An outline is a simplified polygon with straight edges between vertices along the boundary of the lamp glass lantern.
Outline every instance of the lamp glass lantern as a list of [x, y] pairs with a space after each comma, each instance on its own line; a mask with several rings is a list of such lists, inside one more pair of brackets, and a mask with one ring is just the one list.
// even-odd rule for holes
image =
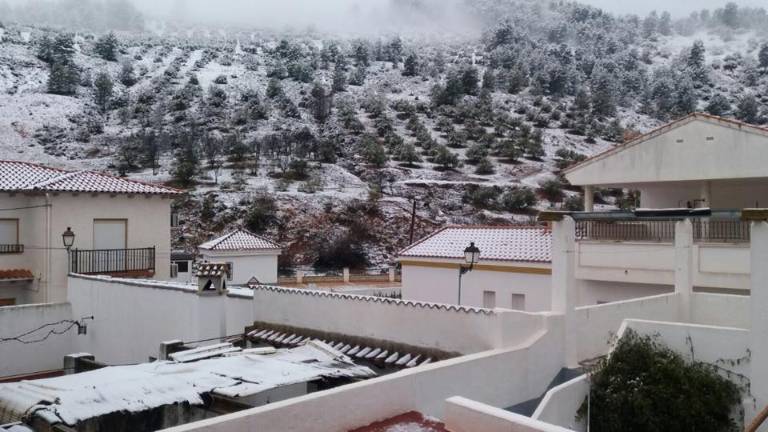
[[465, 256], [465, 260], [468, 264], [472, 265], [478, 262], [480, 257], [480, 250], [476, 246], [474, 242], [471, 242], [470, 246], [465, 249], [464, 252]]
[[75, 238], [75, 234], [71, 229], [71, 227], [68, 227], [66, 231], [62, 234], [62, 239], [64, 247], [68, 250], [74, 245]]

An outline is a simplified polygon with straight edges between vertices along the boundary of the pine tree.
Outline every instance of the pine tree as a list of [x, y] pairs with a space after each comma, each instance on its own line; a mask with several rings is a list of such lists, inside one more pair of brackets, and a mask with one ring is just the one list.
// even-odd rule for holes
[[709, 77], [707, 67], [705, 61], [705, 55], [706, 51], [704, 44], [700, 39], [694, 42], [687, 59], [687, 66], [695, 86], [699, 88], [709, 82]]
[[137, 80], [135, 74], [133, 64], [129, 61], [124, 61], [121, 67], [121, 71], [119, 77], [120, 82], [127, 87], [131, 87], [136, 84]]
[[658, 23], [658, 31], [661, 35], [666, 36], [670, 36], [672, 33], [672, 22], [671, 15], [668, 11], [664, 11], [662, 14], [660, 19]]
[[331, 92], [327, 91], [326, 88], [319, 83], [315, 83], [311, 92], [312, 100], [311, 105], [313, 116], [318, 123], [323, 123], [327, 120], [331, 113], [333, 96]]
[[53, 94], [64, 95], [73, 95], [76, 93], [80, 78], [79, 76], [79, 72], [75, 64], [69, 61], [56, 61], [51, 65], [48, 83], [48, 92]]
[[763, 43], [759, 51], [758, 57], [759, 65], [762, 68], [767, 69], [768, 67], [768, 43]]
[[119, 42], [116, 36], [112, 31], [110, 33], [99, 38], [94, 45], [94, 51], [103, 59], [109, 61], [117, 61], [117, 58], [119, 46]]
[[410, 53], [407, 57], [404, 63], [404, 66], [402, 74], [403, 76], [412, 77], [417, 75], [418, 71], [418, 58], [415, 53]]
[[442, 145], [437, 145], [435, 156], [433, 162], [436, 164], [440, 165], [442, 169], [447, 170], [455, 168], [459, 166], [460, 162], [457, 155], [450, 151], [446, 146]]
[[728, 114], [731, 110], [731, 105], [727, 98], [723, 94], [718, 93], [713, 96], [710, 100], [705, 109], [710, 114], [716, 116], [723, 116]]
[[332, 84], [332, 91], [337, 93], [346, 91], [347, 79], [346, 74], [341, 64], [337, 62], [335, 66]]
[[104, 72], [101, 72], [94, 82], [94, 98], [96, 104], [102, 112], [106, 112], [110, 101], [112, 97], [114, 84], [112, 80], [108, 74]]
[[359, 67], [361, 66], [366, 67], [370, 65], [369, 53], [367, 45], [361, 40], [355, 47], [354, 53], [354, 57], [357, 65]]
[[482, 88], [491, 92], [495, 91], [497, 82], [496, 76], [493, 71], [493, 70], [489, 68], [485, 72], [483, 76], [482, 84]]
[[743, 122], [755, 124], [758, 123], [759, 104], [755, 97], [751, 95], [747, 95], [741, 98], [737, 106], [736, 117]]
[[284, 96], [284, 91], [281, 84], [280, 80], [276, 79], [277, 78], [273, 78], [269, 80], [266, 92], [267, 97], [270, 99], [275, 99]]

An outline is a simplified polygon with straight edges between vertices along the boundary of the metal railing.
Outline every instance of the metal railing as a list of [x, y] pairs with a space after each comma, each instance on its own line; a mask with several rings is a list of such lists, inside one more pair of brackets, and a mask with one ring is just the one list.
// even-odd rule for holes
[[[668, 219], [666, 220], [588, 220], [576, 221], [576, 239], [581, 240], [614, 241], [675, 242], [675, 225], [678, 219]], [[699, 243], [717, 242], [730, 243], [750, 243], [750, 224], [739, 220], [709, 220], [693, 219], [693, 241]]]
[[737, 220], [693, 220], [693, 236], [695, 242], [714, 242], [737, 243], [750, 243], [750, 223]]
[[20, 244], [0, 244], [0, 254], [19, 254], [24, 252], [24, 245]]
[[120, 274], [136, 272], [154, 272], [155, 268], [155, 260], [156, 252], [154, 247], [150, 248], [132, 249], [97, 250], [83, 250], [75, 249], [70, 252], [70, 271], [74, 273], [90, 275], [101, 274]]
[[576, 238], [580, 240], [625, 241], [673, 242], [674, 242], [675, 232], [675, 220], [614, 221], [592, 220], [584, 220], [582, 221], [576, 221]]

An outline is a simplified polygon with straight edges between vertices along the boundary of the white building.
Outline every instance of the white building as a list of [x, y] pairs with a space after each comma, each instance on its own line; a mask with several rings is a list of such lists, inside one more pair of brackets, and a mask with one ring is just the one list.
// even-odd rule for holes
[[[66, 300], [66, 279], [69, 264], [70, 271], [87, 274], [112, 274], [131, 277], [150, 277], [165, 279], [169, 278], [170, 258], [170, 204], [181, 192], [171, 188], [128, 180], [96, 172], [82, 171], [68, 171], [25, 162], [0, 161], [0, 305], [31, 303], [60, 302]], [[62, 235], [69, 227], [75, 235], [68, 265], [68, 251], [64, 248]]]
[[245, 286], [255, 278], [260, 284], [276, 284], [278, 279], [278, 258], [281, 252], [280, 246], [265, 238], [249, 232], [243, 229], [239, 229], [223, 236], [205, 243], [198, 247], [201, 259], [210, 262], [220, 262], [229, 264], [229, 285]]
[[592, 211], [594, 188], [621, 188], [641, 191], [640, 206], [644, 208], [670, 208], [703, 207], [715, 209], [738, 209], [768, 206], [768, 134], [768, 129], [730, 120], [699, 113], [690, 115], [589, 159], [563, 172], [570, 183], [585, 189], [585, 211]]
[[[691, 283], [696, 291], [741, 294], [748, 294], [750, 279], [749, 248], [749, 225], [740, 220], [741, 209], [768, 203], [768, 130], [742, 123], [701, 114], [693, 114], [585, 161], [565, 171], [566, 178], [573, 184], [584, 188], [586, 213], [573, 215], [576, 222], [576, 275], [581, 286], [579, 302], [586, 305], [672, 292], [675, 281], [675, 223], [686, 218], [692, 221], [692, 245], [679, 244], [676, 249], [693, 248]], [[633, 211], [592, 213], [595, 188], [618, 188], [640, 191], [641, 208]]]
[[[496, 307], [529, 311], [544, 311], [550, 309], [551, 263], [551, 232], [544, 227], [497, 226], [460, 226], [444, 228], [421, 240], [401, 251], [398, 259], [402, 267], [402, 299], [490, 308]], [[460, 268], [470, 266], [465, 260], [465, 249], [474, 243], [480, 251], [480, 259], [461, 278], [461, 294], [459, 290]]]

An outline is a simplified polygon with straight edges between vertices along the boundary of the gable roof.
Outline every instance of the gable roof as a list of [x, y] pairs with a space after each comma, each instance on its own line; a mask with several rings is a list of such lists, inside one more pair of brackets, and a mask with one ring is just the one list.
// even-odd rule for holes
[[0, 160], [0, 191], [15, 192], [70, 192], [159, 195], [177, 195], [183, 192], [173, 188], [126, 179], [94, 171], [72, 171], [49, 167], [28, 162]]
[[647, 141], [658, 136], [683, 126], [694, 120], [699, 120], [718, 125], [739, 129], [746, 129], [750, 131], [768, 136], [768, 129], [736, 120], [710, 115], [711, 114], [696, 112], [664, 125], [624, 143], [615, 146], [603, 152], [599, 153], [563, 170], [562, 174], [568, 174], [578, 170], [595, 162]]
[[260, 250], [272, 250], [281, 248], [279, 245], [265, 238], [252, 233], [243, 229], [239, 229], [220, 237], [202, 244], [198, 249], [213, 251], [237, 251]]
[[480, 259], [490, 261], [509, 261], [551, 263], [551, 251], [552, 237], [551, 232], [547, 227], [515, 226], [452, 226], [441, 229], [427, 237], [404, 249], [399, 254], [400, 258], [429, 258], [464, 259], [464, 250], [472, 241], [480, 249], [481, 253]]

